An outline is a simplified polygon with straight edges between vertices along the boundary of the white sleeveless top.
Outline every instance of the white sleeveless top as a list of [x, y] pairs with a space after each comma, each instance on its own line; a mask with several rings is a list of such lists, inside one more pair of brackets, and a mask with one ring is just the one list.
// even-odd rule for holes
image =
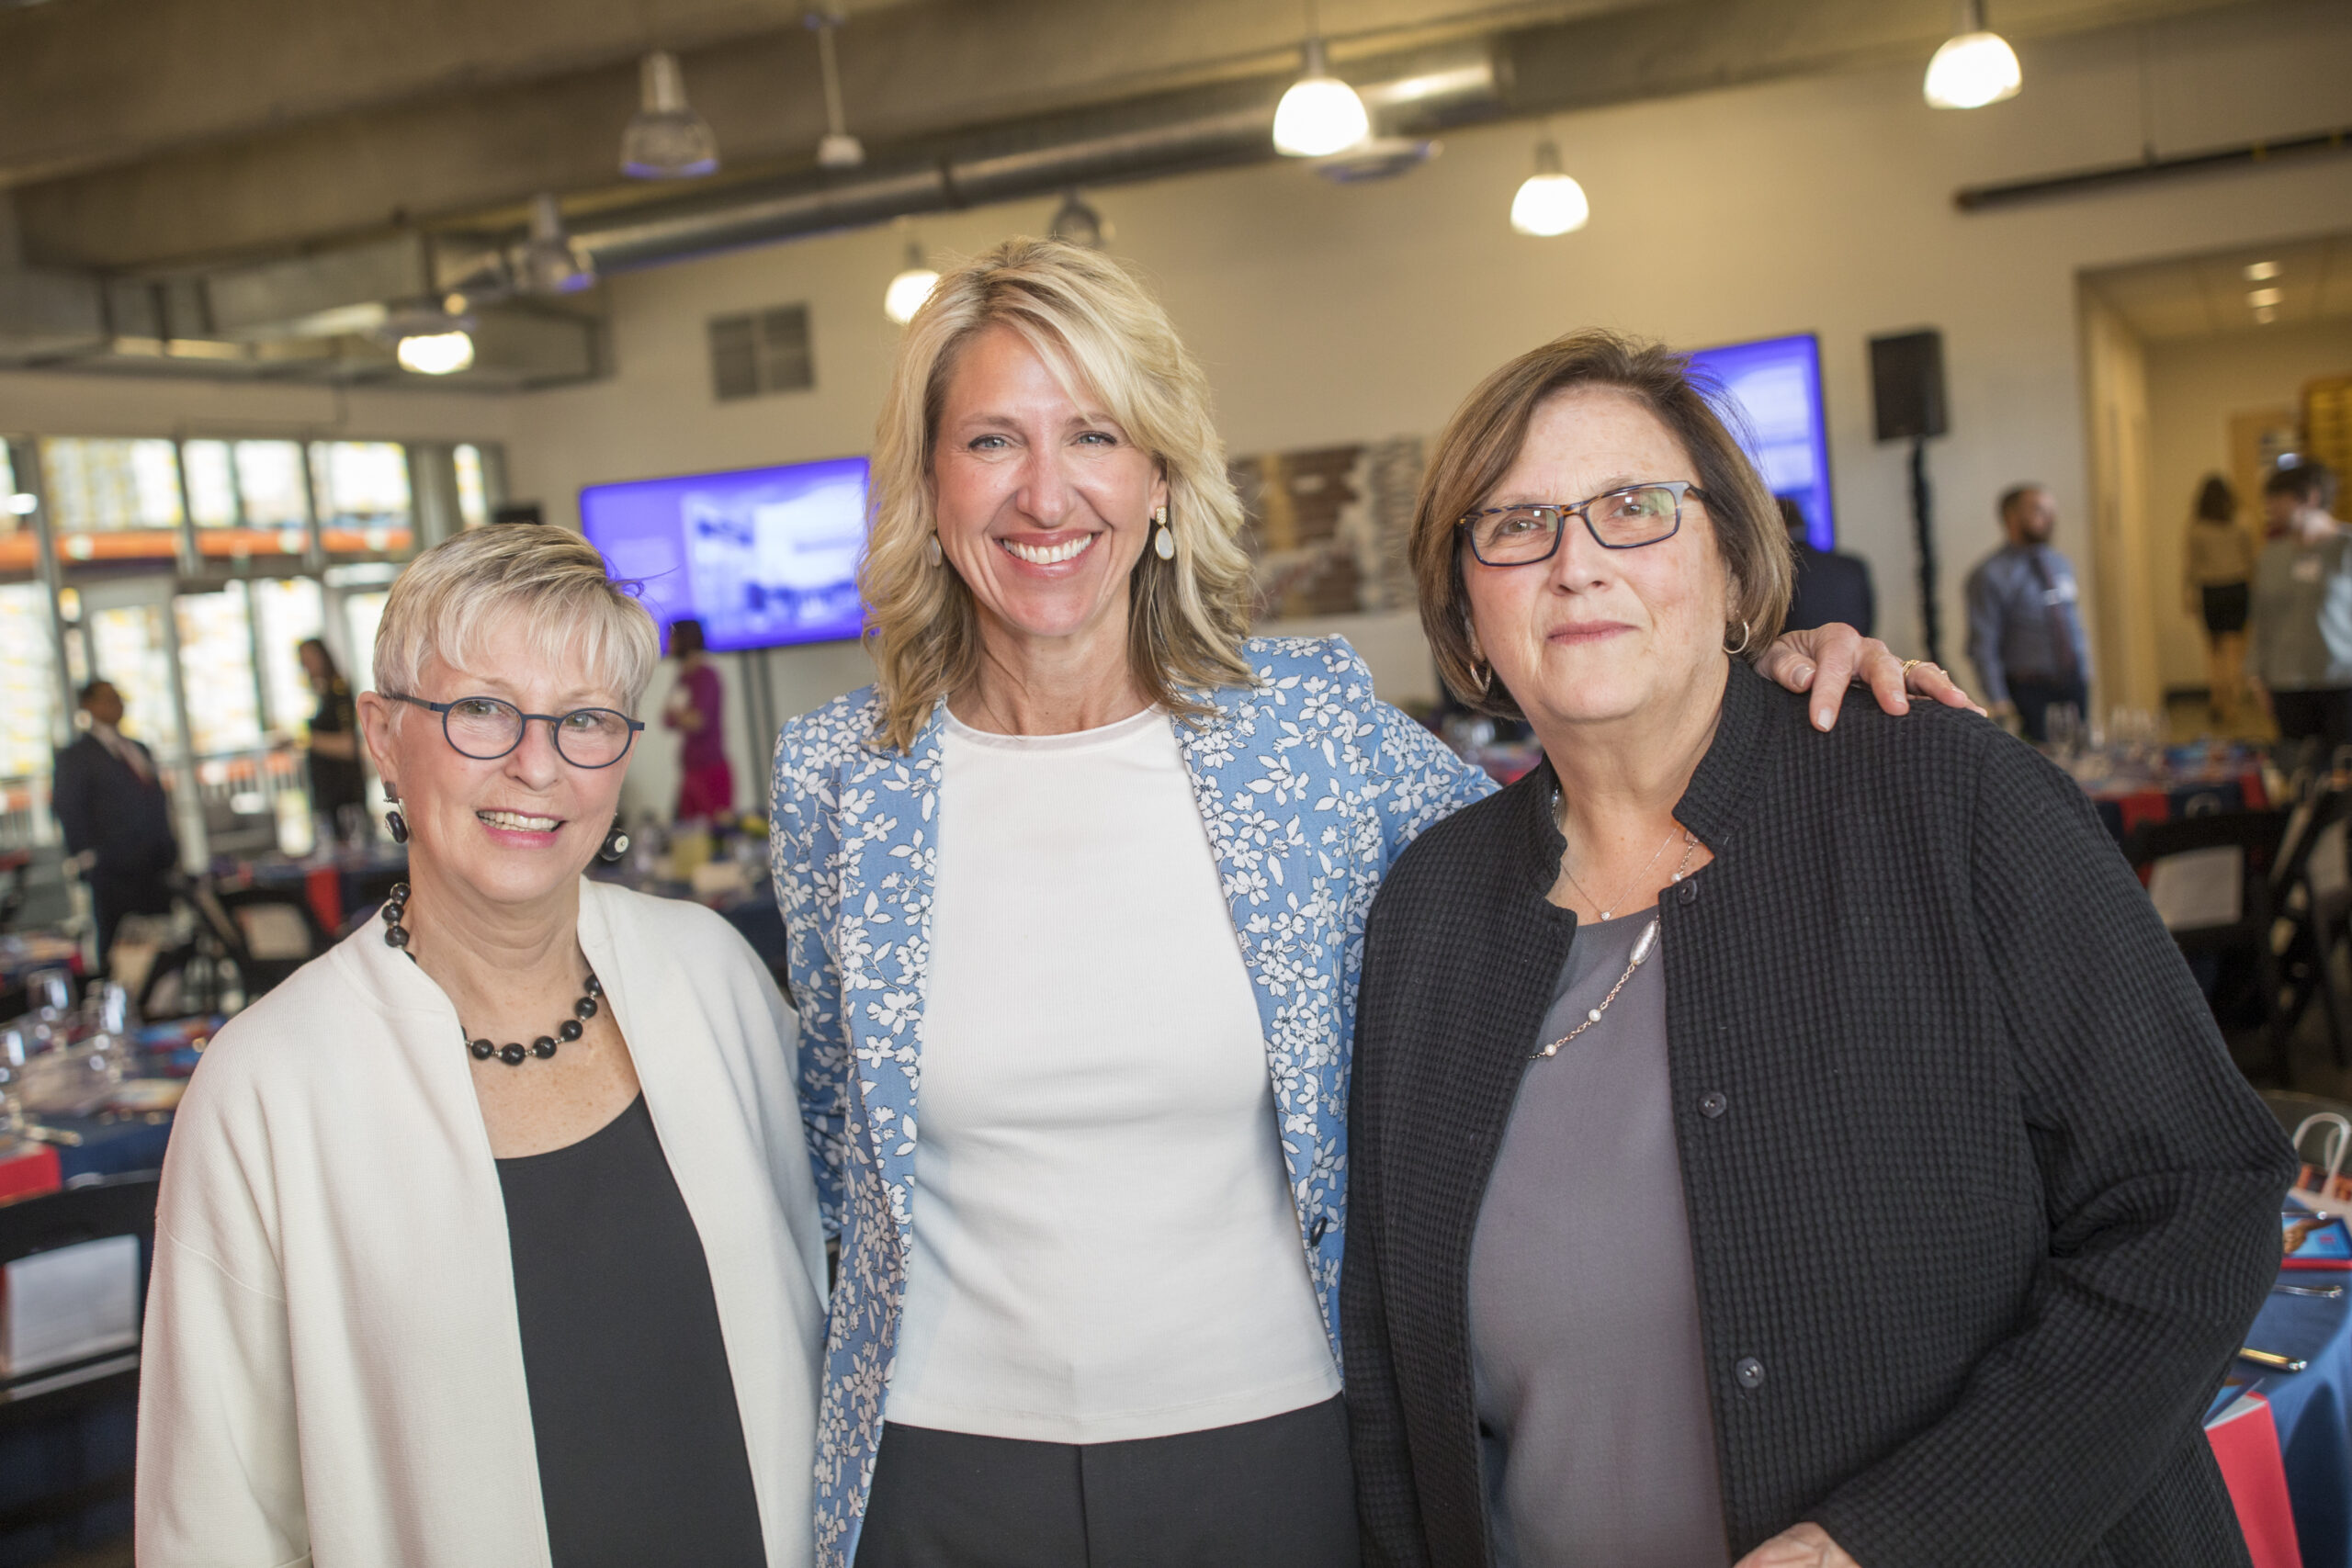
[[1170, 716], [1155, 708], [1100, 729], [1036, 739], [980, 733], [947, 716], [912, 1199], [913, 1241], [886, 1417], [902, 1425], [1030, 1440], [1085, 1443], [1167, 1436], [1259, 1419], [1324, 1401], [1340, 1386], [1313, 1291], [1281, 1153], [1261, 1020]]

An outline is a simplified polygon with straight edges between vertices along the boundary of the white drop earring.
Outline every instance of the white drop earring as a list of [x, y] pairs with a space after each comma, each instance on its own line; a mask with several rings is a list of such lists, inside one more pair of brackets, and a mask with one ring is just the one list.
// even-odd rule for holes
[[928, 563], [935, 569], [942, 564], [944, 557], [942, 547], [935, 531], [928, 539], [926, 549]]
[[1177, 553], [1171, 529], [1168, 524], [1168, 510], [1164, 505], [1155, 510], [1154, 518], [1156, 528], [1153, 543], [1155, 553], [1163, 561], [1172, 560]]

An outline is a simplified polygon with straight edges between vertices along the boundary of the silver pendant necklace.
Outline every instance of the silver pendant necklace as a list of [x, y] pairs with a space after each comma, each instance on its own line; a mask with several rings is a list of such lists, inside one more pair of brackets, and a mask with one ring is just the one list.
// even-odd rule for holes
[[[1584, 1020], [1567, 1033], [1534, 1052], [1534, 1058], [1547, 1059], [1555, 1056], [1559, 1050], [1599, 1021], [1640, 966], [1654, 953], [1662, 925], [1655, 914], [1637, 940], [1625, 968], [1598, 1006], [1589, 1010]], [[1684, 834], [1686, 848], [1680, 861], [1668, 882], [1677, 885], [1689, 874], [1689, 867], [1699, 842], [1686, 828]]]

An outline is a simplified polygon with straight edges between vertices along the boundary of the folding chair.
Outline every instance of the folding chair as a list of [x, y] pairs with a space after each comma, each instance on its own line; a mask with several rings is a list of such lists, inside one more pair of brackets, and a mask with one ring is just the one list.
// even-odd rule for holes
[[2292, 1073], [2278, 950], [2272, 942], [2275, 912], [2270, 882], [2290, 814], [2278, 810], [2216, 814], [2142, 825], [2124, 846], [2127, 859], [2148, 885], [2176, 942], [2185, 955], [2242, 956], [2251, 960], [2260, 995], [2263, 1024], [2281, 1084], [2292, 1088]]

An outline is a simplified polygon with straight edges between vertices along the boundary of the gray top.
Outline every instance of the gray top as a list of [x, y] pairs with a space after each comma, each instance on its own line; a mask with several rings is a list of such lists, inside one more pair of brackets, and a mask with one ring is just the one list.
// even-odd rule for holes
[[[1528, 1063], [1477, 1221], [1467, 1282], [1471, 1346], [1495, 1562], [1502, 1568], [1682, 1568], [1729, 1562], [1683, 1192], [1671, 1116], [1661, 942], [1597, 1023], [1550, 1058]], [[1572, 1030], [1620, 978], [1654, 909], [1577, 930], [1535, 1050]]]
[[[1977, 565], [1967, 581], [1968, 652], [1982, 679], [1989, 702], [2009, 702], [2011, 680], [2052, 681], [2072, 673], [2088, 682], [2091, 671], [2090, 652], [2080, 612], [2078, 583], [2067, 558], [2047, 545], [2033, 547], [2007, 545]], [[2072, 671], [2058, 635], [2062, 626], [2072, 651]]]
[[2292, 536], [2267, 544], [2256, 564], [2252, 598], [2252, 669], [2272, 691], [2300, 691], [2352, 686], [2352, 534], [2339, 530], [2310, 547]]

